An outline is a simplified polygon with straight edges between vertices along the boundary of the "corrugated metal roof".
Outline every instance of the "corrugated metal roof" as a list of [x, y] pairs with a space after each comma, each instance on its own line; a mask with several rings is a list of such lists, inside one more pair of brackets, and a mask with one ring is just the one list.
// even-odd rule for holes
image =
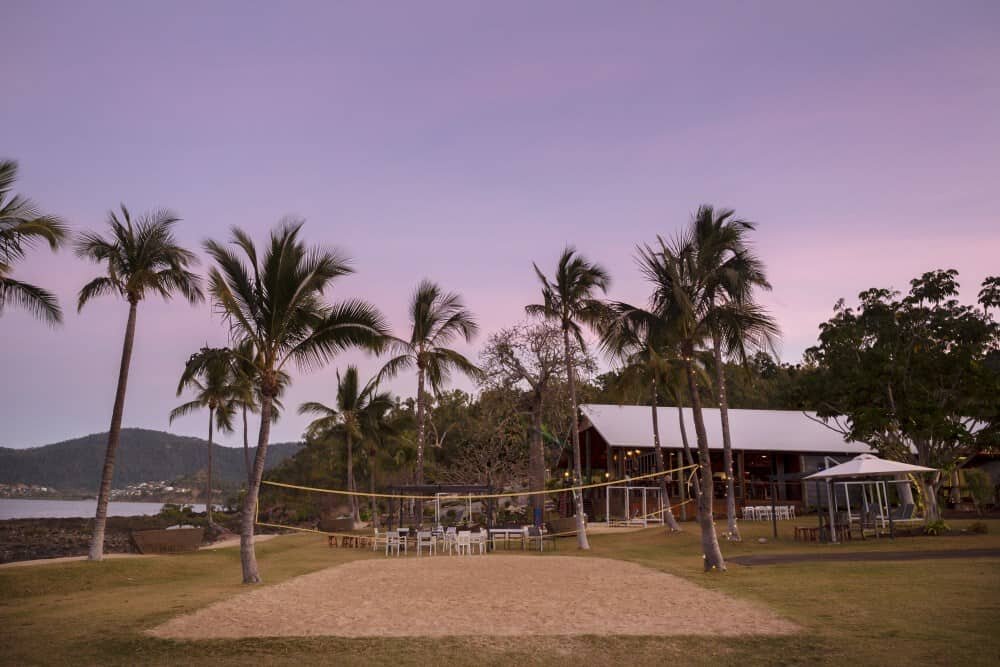
[[[841, 435], [810, 419], [801, 411], [729, 409], [729, 418], [733, 450], [779, 451], [820, 454], [859, 454], [873, 451], [868, 445], [857, 442], [845, 442]], [[651, 410], [649, 406], [629, 406], [586, 404], [580, 406], [583, 413], [611, 446], [645, 448], [653, 446]], [[660, 407], [657, 412], [662, 447], [682, 448], [677, 411], [676, 407]], [[718, 408], [704, 408], [703, 413], [710, 448], [721, 450], [723, 446]], [[690, 445], [693, 449], [697, 447], [692, 411], [685, 407], [683, 416]]]

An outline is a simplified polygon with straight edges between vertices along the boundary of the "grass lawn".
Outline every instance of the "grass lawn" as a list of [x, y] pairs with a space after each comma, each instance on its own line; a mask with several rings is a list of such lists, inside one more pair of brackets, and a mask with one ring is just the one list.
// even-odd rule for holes
[[[0, 569], [0, 664], [177, 664], [209, 659], [215, 665], [334, 663], [348, 665], [387, 662], [407, 665], [446, 664], [704, 664], [1000, 664], [1000, 558], [863, 562], [806, 562], [746, 567], [733, 564], [727, 574], [701, 574], [696, 525], [687, 523], [684, 535], [665, 536], [660, 529], [592, 536], [592, 555], [633, 561], [732, 595], [761, 601], [804, 627], [800, 634], [778, 638], [716, 639], [709, 637], [658, 637], [636, 638], [593, 636], [514, 639], [474, 636], [447, 640], [306, 638], [176, 642], [150, 638], [141, 633], [170, 617], [247, 590], [239, 582], [239, 562], [236, 548], [178, 556], [111, 560], [98, 564], [80, 562]], [[791, 523], [779, 541], [758, 544], [755, 538], [770, 534], [770, 525], [744, 524], [745, 542], [723, 545], [727, 556], [860, 550], [926, 550], [1000, 548], [1000, 521], [988, 521], [990, 534], [855, 542], [840, 546], [796, 543], [790, 540]], [[261, 544], [257, 550], [267, 585], [356, 558], [382, 558], [368, 551], [329, 549], [318, 535], [296, 535]], [[561, 540], [556, 554], [584, 557], [569, 540]], [[308, 609], [289, 609], [288, 614], [308, 614]], [[559, 596], [557, 590], [536, 593]], [[969, 522], [950, 522], [958, 528]]]

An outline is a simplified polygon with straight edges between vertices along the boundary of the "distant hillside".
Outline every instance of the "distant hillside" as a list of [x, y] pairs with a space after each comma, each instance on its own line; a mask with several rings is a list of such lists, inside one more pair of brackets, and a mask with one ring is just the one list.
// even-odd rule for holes
[[[0, 483], [21, 483], [53, 487], [62, 490], [97, 490], [107, 442], [107, 433], [99, 433], [58, 443], [26, 449], [0, 448]], [[198, 438], [181, 436], [159, 431], [128, 428], [122, 430], [120, 445], [117, 452], [113, 488], [122, 488], [128, 484], [146, 481], [169, 480], [191, 475], [207, 466], [207, 441]], [[213, 474], [220, 482], [238, 482], [246, 477], [243, 449], [214, 445]], [[301, 447], [301, 443], [275, 443], [268, 446], [266, 467], [271, 468], [294, 454]], [[251, 457], [255, 455], [256, 448], [251, 448]]]

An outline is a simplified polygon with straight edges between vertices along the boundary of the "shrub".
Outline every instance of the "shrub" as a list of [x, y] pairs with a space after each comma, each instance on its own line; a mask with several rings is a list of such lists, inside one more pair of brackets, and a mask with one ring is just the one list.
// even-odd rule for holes
[[964, 476], [967, 489], [976, 507], [977, 512], [981, 513], [982, 507], [991, 503], [993, 499], [993, 489], [991, 480], [989, 475], [983, 470], [975, 468], [970, 468], [963, 471]]
[[924, 527], [924, 535], [937, 536], [949, 531], [950, 530], [946, 523], [943, 520], [940, 519], [931, 521]]

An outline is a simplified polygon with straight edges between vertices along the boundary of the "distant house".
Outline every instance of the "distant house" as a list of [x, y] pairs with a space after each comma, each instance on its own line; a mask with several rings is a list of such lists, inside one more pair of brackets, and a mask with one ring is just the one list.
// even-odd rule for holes
[[[800, 478], [823, 467], [831, 461], [842, 462], [858, 454], [873, 451], [867, 444], [856, 442], [846, 442], [841, 435], [799, 411], [729, 409], [737, 505], [764, 503], [770, 499], [773, 487], [778, 501], [801, 506], [814, 503], [813, 488], [804, 489]], [[585, 482], [624, 480], [655, 471], [651, 407], [586, 404], [581, 406], [581, 457]], [[716, 512], [723, 511], [726, 485], [722, 463], [723, 448], [719, 409], [703, 409], [715, 481]], [[657, 411], [661, 441], [668, 469], [685, 465], [677, 407], [660, 407]], [[671, 476], [669, 487], [673, 502], [689, 496], [682, 479], [690, 475], [690, 471]], [[697, 443], [692, 411], [684, 408], [684, 421], [688, 442], [697, 461]], [[596, 489], [587, 496], [591, 516], [600, 515], [605, 499], [603, 489]], [[564, 456], [560, 463], [561, 475], [568, 467], [569, 458]]]

